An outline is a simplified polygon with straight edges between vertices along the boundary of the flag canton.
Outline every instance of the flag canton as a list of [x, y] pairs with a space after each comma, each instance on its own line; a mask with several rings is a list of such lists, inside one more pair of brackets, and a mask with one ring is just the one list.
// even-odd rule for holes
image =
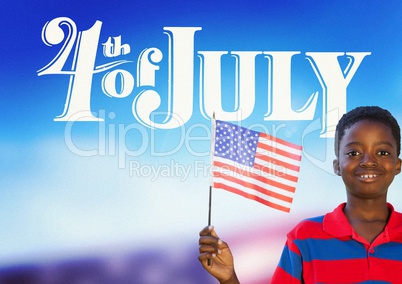
[[255, 154], [257, 149], [258, 141], [260, 133], [252, 130], [229, 123], [217, 120], [216, 125], [215, 148], [214, 155], [228, 159], [238, 163], [252, 167], [254, 164]]

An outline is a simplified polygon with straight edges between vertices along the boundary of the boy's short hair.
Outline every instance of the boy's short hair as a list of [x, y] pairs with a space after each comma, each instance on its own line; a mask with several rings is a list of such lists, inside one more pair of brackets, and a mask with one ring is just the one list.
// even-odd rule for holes
[[383, 109], [377, 106], [362, 106], [354, 109], [348, 112], [342, 116], [338, 123], [336, 127], [335, 140], [335, 154], [337, 158], [339, 154], [339, 148], [340, 142], [345, 134], [345, 130], [349, 128], [356, 123], [362, 120], [369, 120], [383, 123], [391, 129], [392, 134], [396, 141], [397, 149], [397, 156], [400, 156], [401, 142], [400, 128], [398, 123], [388, 110]]

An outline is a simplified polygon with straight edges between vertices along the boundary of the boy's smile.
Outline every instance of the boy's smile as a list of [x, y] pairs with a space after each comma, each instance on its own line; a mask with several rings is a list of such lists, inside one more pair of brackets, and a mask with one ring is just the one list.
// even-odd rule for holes
[[382, 123], [368, 120], [362, 120], [352, 125], [350, 128], [346, 129], [345, 134], [339, 144], [339, 155], [334, 162], [334, 169], [337, 174], [341, 176], [345, 184], [347, 191], [349, 197], [357, 197], [367, 199], [375, 198], [380, 196], [386, 198], [388, 188], [394, 178], [401, 170], [401, 161], [397, 156], [397, 144], [389, 127]]

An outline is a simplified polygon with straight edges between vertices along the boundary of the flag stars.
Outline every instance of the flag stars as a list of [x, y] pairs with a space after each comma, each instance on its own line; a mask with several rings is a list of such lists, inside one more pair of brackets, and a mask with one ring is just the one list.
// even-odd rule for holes
[[259, 137], [259, 133], [245, 128], [228, 123], [223, 123], [217, 120], [216, 134], [215, 151], [215, 155], [229, 159], [248, 166], [253, 166], [255, 157], [255, 153], [257, 144]]

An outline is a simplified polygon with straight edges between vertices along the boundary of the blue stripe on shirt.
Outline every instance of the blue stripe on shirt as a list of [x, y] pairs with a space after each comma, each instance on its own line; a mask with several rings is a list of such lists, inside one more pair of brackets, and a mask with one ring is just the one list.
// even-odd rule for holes
[[288, 274], [292, 275], [295, 278], [301, 280], [302, 274], [302, 263], [301, 258], [298, 254], [293, 252], [289, 250], [288, 246], [286, 245], [283, 250], [281, 258], [279, 263], [278, 266], [285, 270]]
[[[314, 260], [345, 260], [367, 258], [367, 252], [363, 244], [360, 243], [353, 240], [344, 241], [336, 239], [306, 239], [304, 240], [296, 240], [294, 241], [303, 256], [303, 260], [307, 262]], [[371, 256], [385, 259], [399, 261], [401, 261], [402, 249], [401, 243], [391, 242], [374, 247], [374, 252]]]
[[371, 256], [376, 257], [383, 259], [399, 261], [401, 261], [402, 249], [402, 244], [400, 243], [394, 242], [391, 242], [384, 244], [374, 247], [374, 252]]
[[342, 260], [353, 259], [366, 258], [367, 254], [366, 250], [363, 244], [357, 242], [353, 240], [346, 241], [342, 241], [337, 239], [310, 239], [298, 240], [294, 241], [303, 256], [303, 261], [309, 262], [313, 260]]

